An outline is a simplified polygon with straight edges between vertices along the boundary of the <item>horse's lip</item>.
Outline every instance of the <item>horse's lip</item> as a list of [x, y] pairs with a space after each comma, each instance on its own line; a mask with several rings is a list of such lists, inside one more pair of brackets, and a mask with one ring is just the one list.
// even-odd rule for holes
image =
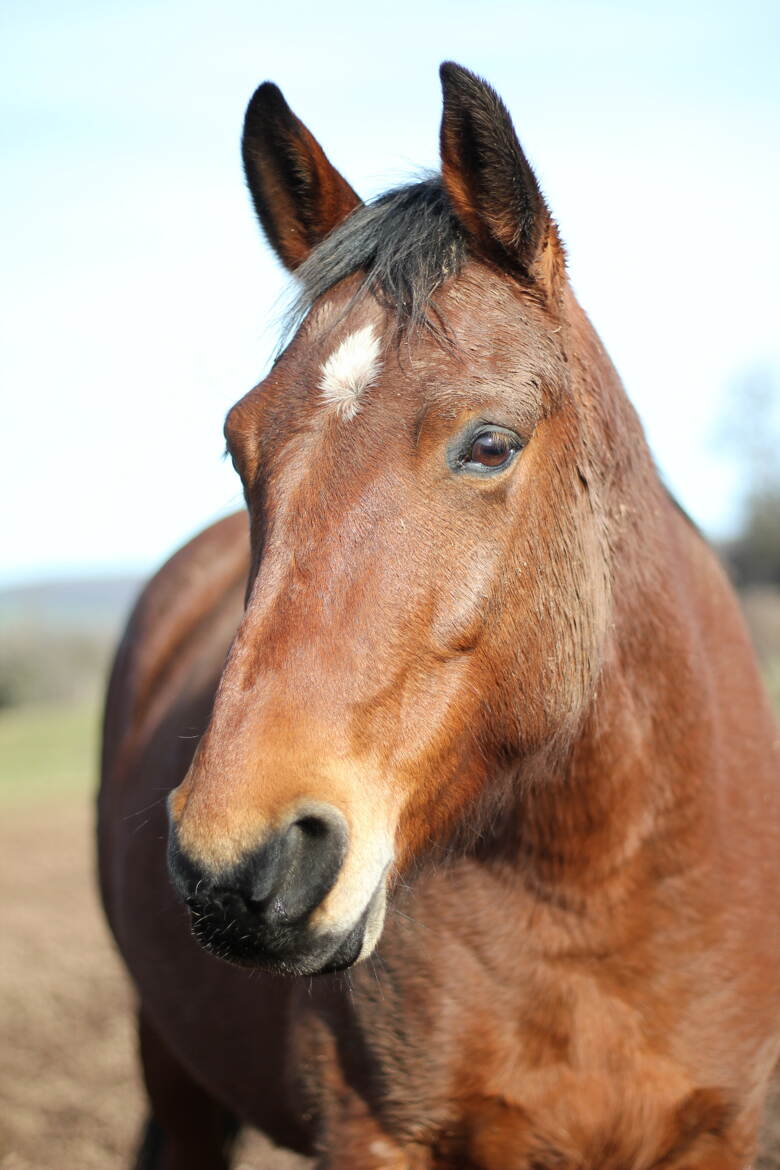
[[345, 970], [354, 964], [361, 956], [367, 925], [380, 900], [384, 895], [384, 873], [368, 904], [354, 925], [342, 934], [331, 931], [316, 933], [305, 922], [298, 925], [292, 924], [282, 929], [267, 929], [260, 924], [248, 932], [245, 923], [237, 927], [229, 908], [215, 907], [192, 897], [187, 900], [193, 934], [202, 947], [218, 958], [239, 966], [262, 970], [270, 974], [313, 976]]
[[368, 917], [373, 899], [352, 929], [348, 932], [339, 946], [323, 967], [317, 973], [326, 974], [344, 970], [352, 966], [360, 957]]

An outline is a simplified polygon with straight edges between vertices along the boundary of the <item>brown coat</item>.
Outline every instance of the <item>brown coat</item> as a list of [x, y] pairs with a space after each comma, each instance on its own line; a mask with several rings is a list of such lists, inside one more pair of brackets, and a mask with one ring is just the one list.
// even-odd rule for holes
[[[776, 732], [734, 596], [707, 545], [663, 489], [618, 377], [567, 283], [558, 235], [499, 98], [464, 69], [443, 66], [442, 181], [404, 190], [379, 213], [363, 207], [273, 86], [260, 87], [248, 111], [243, 152], [253, 198], [271, 242], [315, 293], [316, 305], [269, 376], [231, 411], [225, 433], [246, 493], [251, 525], [235, 516], [205, 532], [163, 568], [141, 598], [117, 658], [108, 700], [100, 822], [102, 888], [110, 922], [141, 996], [143, 1058], [155, 1121], [146, 1142], [147, 1167], [220, 1167], [231, 1115], [342, 1170], [742, 1170], [751, 1156], [768, 1079], [780, 1053], [780, 780]], [[165, 795], [171, 791], [169, 865], [201, 943], [219, 956], [288, 977], [244, 971], [200, 950], [166, 876]], [[438, 274], [415, 260], [405, 215], [427, 225]], [[322, 278], [370, 237], [376, 280], [366, 257], [323, 291]]]

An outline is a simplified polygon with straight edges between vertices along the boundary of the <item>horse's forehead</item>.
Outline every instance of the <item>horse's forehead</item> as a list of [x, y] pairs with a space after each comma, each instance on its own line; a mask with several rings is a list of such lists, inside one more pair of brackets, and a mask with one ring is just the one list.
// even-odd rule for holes
[[377, 379], [381, 367], [393, 368], [392, 354], [402, 354], [404, 371], [414, 379], [415, 372], [424, 377], [433, 369], [462, 368], [471, 364], [487, 372], [493, 367], [498, 371], [549, 364], [550, 353], [559, 351], [558, 344], [550, 345], [552, 325], [533, 303], [521, 301], [508, 282], [484, 271], [484, 266], [472, 264], [460, 276], [443, 287], [429, 307], [429, 321], [435, 328], [412, 325], [403, 335], [399, 346], [396, 315], [370, 294], [355, 296], [355, 288], [338, 286], [314, 305], [301, 327], [296, 348], [298, 359], [314, 366], [320, 381], [324, 374], [334, 392], [349, 387], [357, 392]]
[[435, 405], [439, 398], [448, 410], [480, 409], [484, 400], [515, 400], [526, 415], [537, 412], [541, 402], [539, 385], [550, 383], [551, 355], [557, 348], [551, 326], [533, 305], [526, 305], [505, 283], [475, 266], [440, 290], [431, 309], [431, 320], [442, 329], [443, 338], [424, 326], [412, 327], [399, 337], [394, 313], [372, 294], [359, 292], [359, 284], [348, 281], [317, 300], [268, 380], [256, 388], [263, 418], [273, 427], [287, 418], [321, 431], [331, 417], [345, 426], [368, 413], [376, 426], [385, 419], [396, 423], [404, 413]]

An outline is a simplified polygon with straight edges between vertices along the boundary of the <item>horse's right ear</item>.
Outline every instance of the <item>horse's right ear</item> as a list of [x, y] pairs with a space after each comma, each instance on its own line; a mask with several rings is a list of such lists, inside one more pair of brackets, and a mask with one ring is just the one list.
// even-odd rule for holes
[[331, 164], [316, 140], [288, 106], [279, 88], [267, 81], [255, 91], [246, 112], [242, 142], [242, 153], [246, 178], [258, 217], [269, 241], [286, 267], [293, 270], [306, 259], [312, 249], [361, 202], [352, 188]]
[[440, 137], [443, 181], [455, 213], [471, 239], [474, 250], [542, 291], [546, 298], [556, 300], [564, 270], [564, 254], [559, 238], [534, 174], [519, 143], [509, 113], [496, 92], [480, 78], [456, 63], [444, 62], [440, 70], [443, 93], [443, 112]]

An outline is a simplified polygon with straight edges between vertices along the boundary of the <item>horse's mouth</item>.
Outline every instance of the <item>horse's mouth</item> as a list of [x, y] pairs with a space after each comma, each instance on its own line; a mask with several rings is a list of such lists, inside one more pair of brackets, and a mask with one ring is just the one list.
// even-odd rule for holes
[[270, 926], [259, 914], [254, 921], [247, 914], [245, 905], [228, 892], [217, 892], [207, 899], [187, 898], [193, 935], [206, 950], [218, 958], [238, 965], [281, 975], [316, 975], [345, 970], [370, 954], [380, 935], [384, 918], [386, 893], [383, 875], [365, 909], [356, 922], [344, 931], [318, 931], [305, 922], [276, 922]]

